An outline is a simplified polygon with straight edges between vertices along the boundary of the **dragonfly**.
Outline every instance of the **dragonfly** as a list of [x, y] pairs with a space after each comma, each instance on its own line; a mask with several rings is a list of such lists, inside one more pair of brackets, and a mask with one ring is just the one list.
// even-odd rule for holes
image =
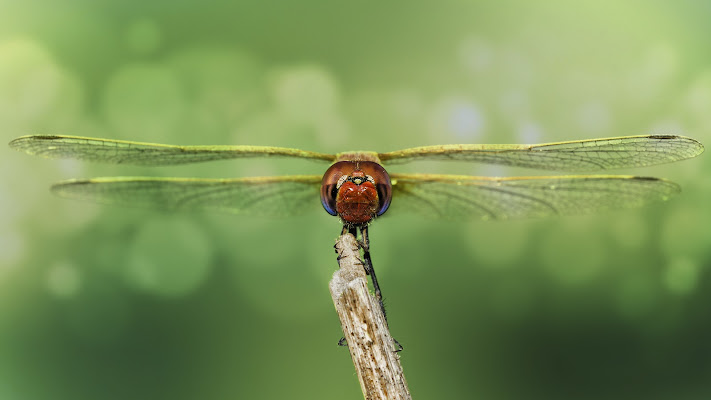
[[[440, 218], [497, 220], [571, 214], [587, 214], [605, 210], [637, 207], [658, 201], [664, 201], [681, 191], [677, 184], [661, 178], [628, 175], [586, 174], [581, 173], [664, 164], [695, 157], [703, 152], [703, 145], [692, 138], [674, 135], [644, 135], [568, 141], [532, 145], [510, 144], [470, 144], [425, 146], [390, 152], [354, 151], [330, 154], [279, 147], [236, 145], [207, 145], [183, 146], [72, 136], [35, 136], [20, 137], [10, 142], [11, 147], [29, 154], [50, 158], [71, 158], [85, 161], [146, 166], [162, 166], [251, 157], [283, 157], [315, 160], [330, 164], [323, 175], [301, 175], [220, 179], [158, 177], [108, 177], [68, 180], [52, 185], [52, 191], [60, 196], [111, 204], [144, 206], [182, 210], [211, 210], [253, 215], [286, 216], [302, 212], [320, 196], [322, 206], [328, 214], [339, 217], [343, 224], [342, 233], [360, 234], [360, 243], [364, 253], [364, 269], [371, 278], [375, 295], [384, 313], [382, 295], [372, 264], [368, 231], [369, 223], [386, 213], [393, 201], [402, 209]], [[531, 168], [575, 174], [548, 176], [490, 177], [458, 175], [390, 173], [383, 167], [422, 160], [450, 160]]]

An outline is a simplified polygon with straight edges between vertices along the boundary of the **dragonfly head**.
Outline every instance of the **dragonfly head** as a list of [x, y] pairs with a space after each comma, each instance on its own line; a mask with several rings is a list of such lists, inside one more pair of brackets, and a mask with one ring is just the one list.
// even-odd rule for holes
[[382, 215], [389, 207], [392, 196], [392, 187], [389, 175], [381, 165], [372, 161], [340, 161], [333, 164], [326, 172], [322, 180], [321, 199], [323, 207], [329, 214], [339, 216], [345, 224], [356, 225], [364, 225], [370, 222], [374, 217]]

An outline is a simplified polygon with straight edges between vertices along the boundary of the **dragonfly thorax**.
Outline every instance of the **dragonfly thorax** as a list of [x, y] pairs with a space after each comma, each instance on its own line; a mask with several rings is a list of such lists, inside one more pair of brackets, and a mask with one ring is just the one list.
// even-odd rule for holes
[[392, 188], [389, 175], [381, 165], [372, 161], [340, 161], [333, 164], [326, 172], [322, 180], [321, 195], [322, 204], [329, 214], [339, 216], [345, 224], [354, 225], [364, 225], [370, 222], [374, 217], [382, 215], [388, 209], [392, 195]]

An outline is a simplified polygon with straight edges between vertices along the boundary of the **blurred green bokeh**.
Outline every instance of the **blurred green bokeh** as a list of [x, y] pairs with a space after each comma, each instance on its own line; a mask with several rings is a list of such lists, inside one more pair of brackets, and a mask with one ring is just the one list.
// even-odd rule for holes
[[[387, 151], [422, 145], [453, 143], [529, 143], [648, 133], [681, 133], [711, 144], [711, 3], [702, 1], [488, 2], [337, 3], [311, 0], [290, 3], [165, 1], [49, 2], [0, 2], [0, 133], [5, 143], [22, 134], [67, 134], [182, 144], [244, 144], [285, 146], [332, 153], [348, 150]], [[0, 165], [0, 399], [358, 399], [361, 394], [347, 350], [335, 346], [341, 331], [326, 285], [337, 265], [331, 245], [339, 232], [339, 223], [320, 209], [318, 198], [305, 215], [282, 220], [237, 216], [180, 214], [99, 206], [55, 198], [46, 190], [53, 181], [75, 177], [130, 175], [226, 177], [323, 173], [323, 165], [304, 161], [241, 160], [154, 170], [32, 158], [3, 148]], [[697, 159], [638, 171], [621, 171], [669, 178], [683, 185], [683, 194], [668, 203], [644, 209], [562, 219], [502, 222], [422, 220], [396, 207], [372, 226], [373, 257], [388, 304], [392, 332], [405, 347], [402, 363], [415, 399], [711, 399], [711, 206], [711, 160], [704, 154]], [[494, 175], [531, 174], [527, 171], [457, 163], [419, 163], [396, 170]]]

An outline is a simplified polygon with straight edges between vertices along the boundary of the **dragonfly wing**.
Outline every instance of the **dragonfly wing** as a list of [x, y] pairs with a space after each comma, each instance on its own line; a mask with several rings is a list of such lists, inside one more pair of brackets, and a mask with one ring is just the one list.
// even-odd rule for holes
[[672, 162], [694, 157], [703, 152], [703, 145], [692, 138], [668, 135], [645, 135], [540, 144], [536, 145], [448, 145], [420, 147], [387, 153], [380, 153], [379, 158], [385, 163], [396, 163], [420, 160], [454, 160], [485, 163], [560, 171], [574, 172], [604, 170], [620, 168], [648, 166]]
[[474, 218], [491, 219], [504, 219], [538, 217], [562, 214], [588, 214], [604, 210], [638, 207], [652, 202], [666, 200], [681, 190], [677, 184], [663, 179], [632, 176], [592, 175], [495, 178], [451, 175], [392, 174], [393, 186], [393, 208], [410, 209], [426, 215], [450, 219]]
[[303, 176], [264, 177], [229, 179], [175, 178], [129, 177], [114, 177], [63, 181], [52, 186], [52, 191], [63, 197], [95, 201], [100, 203], [180, 210], [210, 210], [241, 214], [275, 216], [286, 216], [299, 213], [308, 208], [309, 204], [318, 205], [321, 176]]
[[321, 160], [331, 162], [335, 159], [334, 155], [325, 154], [288, 148], [261, 146], [180, 146], [105, 139], [69, 136], [22, 136], [10, 142], [11, 147], [29, 154], [41, 156], [47, 158], [72, 158], [86, 161], [151, 166], [174, 165], [227, 159], [251, 157], [292, 157]]

